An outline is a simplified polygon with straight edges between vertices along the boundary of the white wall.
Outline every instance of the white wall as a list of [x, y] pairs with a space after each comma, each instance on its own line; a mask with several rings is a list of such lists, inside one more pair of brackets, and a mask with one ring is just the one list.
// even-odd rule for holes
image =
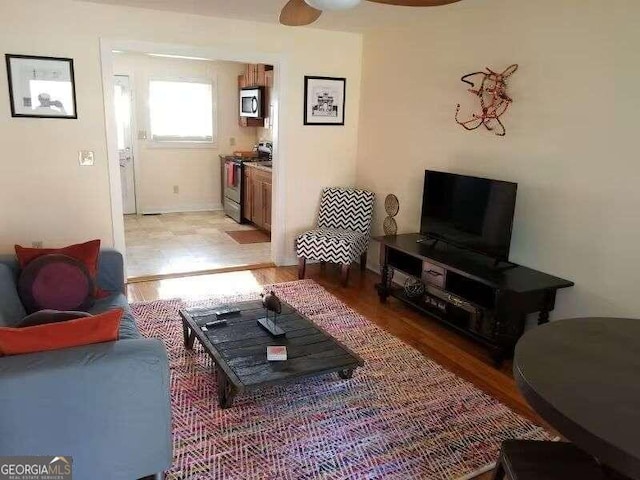
[[[237, 51], [255, 51], [257, 61], [261, 53], [281, 55], [285, 65], [281, 86], [279, 137], [281, 141], [279, 155], [283, 163], [285, 185], [278, 185], [287, 201], [284, 216], [286, 261], [294, 261], [293, 236], [314, 224], [321, 187], [328, 185], [345, 185], [354, 183], [361, 76], [362, 40], [360, 35], [307, 29], [294, 29], [273, 25], [62, 0], [1, 0], [0, 16], [3, 20], [0, 43], [5, 53], [74, 57], [79, 120], [11, 119], [7, 94], [0, 95], [0, 143], [4, 147], [0, 164], [0, 176], [3, 180], [0, 196], [0, 251], [9, 251], [14, 243], [30, 244], [34, 240], [44, 240], [45, 245], [56, 245], [98, 237], [108, 246], [113, 243], [100, 60], [100, 38], [188, 45]], [[304, 74], [348, 77], [346, 127], [303, 127], [302, 122]], [[81, 149], [95, 150], [97, 160], [95, 167], [78, 167], [77, 152]], [[0, 74], [0, 91], [7, 92], [6, 76]]]
[[[217, 146], [209, 148], [158, 148], [149, 140], [139, 140], [134, 130], [136, 172], [138, 187], [136, 194], [140, 213], [174, 212], [221, 209], [220, 154], [229, 154], [236, 150], [251, 150], [256, 141], [256, 127], [239, 127], [238, 116], [238, 92], [237, 77], [245, 71], [246, 64], [232, 62], [177, 59], [132, 53], [114, 53], [114, 74], [130, 75], [134, 95], [137, 130], [143, 130], [149, 133], [148, 86], [150, 79], [205, 79], [216, 84], [217, 94], [214, 99], [217, 128]], [[230, 138], [235, 138], [236, 146], [230, 146]], [[176, 195], [173, 190], [174, 184], [180, 188]]]
[[[519, 182], [511, 256], [513, 261], [576, 281], [576, 286], [559, 294], [555, 317], [587, 315], [640, 315], [640, 299], [636, 286], [640, 278], [636, 264], [640, 255], [640, 229], [637, 211], [640, 201], [637, 129], [640, 96], [637, 90], [640, 65], [637, 49], [640, 44], [640, 3], [631, 1], [558, 0], [489, 0], [481, 2], [461, 2], [454, 8], [433, 9], [427, 24], [411, 25], [400, 31], [379, 31], [365, 36], [361, 117], [357, 177], [360, 186], [372, 188], [378, 195], [376, 226], [381, 232], [383, 197], [392, 192], [400, 197], [399, 229], [403, 232], [418, 231], [424, 169], [439, 169]], [[488, 67], [501, 70], [514, 63], [521, 65], [509, 84], [514, 103], [504, 118], [508, 133], [503, 139], [485, 130], [466, 132], [454, 122], [455, 104], [469, 105], [473, 98], [459, 79], [462, 75]]]

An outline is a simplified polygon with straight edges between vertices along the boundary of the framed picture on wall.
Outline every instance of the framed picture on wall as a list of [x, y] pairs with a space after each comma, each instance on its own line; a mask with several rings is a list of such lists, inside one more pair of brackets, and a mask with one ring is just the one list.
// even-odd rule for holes
[[313, 76], [305, 76], [304, 109], [304, 125], [344, 125], [345, 119], [346, 78], [340, 78]]
[[22, 55], [5, 54], [8, 79], [11, 113], [13, 117], [57, 118], [72, 119], [77, 119], [73, 59]]

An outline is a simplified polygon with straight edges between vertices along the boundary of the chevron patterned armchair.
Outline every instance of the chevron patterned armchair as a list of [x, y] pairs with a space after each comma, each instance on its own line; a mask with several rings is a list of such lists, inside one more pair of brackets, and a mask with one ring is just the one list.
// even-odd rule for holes
[[304, 278], [307, 259], [340, 264], [343, 286], [347, 285], [351, 263], [359, 259], [362, 272], [366, 267], [367, 248], [369, 243], [371, 222], [375, 195], [371, 192], [357, 189], [332, 187], [323, 189], [318, 218], [317, 228], [300, 234], [296, 240], [296, 251], [299, 261], [298, 275], [300, 279]]

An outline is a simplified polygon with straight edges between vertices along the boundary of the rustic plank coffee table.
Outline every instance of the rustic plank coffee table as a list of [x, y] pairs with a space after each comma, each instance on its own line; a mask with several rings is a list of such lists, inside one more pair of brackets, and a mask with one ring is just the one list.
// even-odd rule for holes
[[[218, 380], [218, 400], [221, 408], [231, 407], [235, 395], [244, 391], [268, 385], [289, 382], [304, 378], [337, 372], [342, 379], [351, 378], [354, 369], [365, 364], [360, 357], [286, 303], [282, 302], [282, 313], [278, 318], [278, 325], [287, 333], [285, 338], [273, 338], [257, 324], [257, 319], [266, 316], [261, 301], [248, 301], [224, 306], [238, 308], [241, 312], [224, 317], [227, 324], [203, 331], [202, 326], [206, 323], [216, 320], [216, 315], [211, 312], [220, 306], [203, 309], [186, 309], [179, 312], [182, 319], [185, 347], [192, 350], [194, 341], [197, 338], [216, 365]], [[288, 359], [284, 361], [267, 361], [266, 346], [286, 345]]]

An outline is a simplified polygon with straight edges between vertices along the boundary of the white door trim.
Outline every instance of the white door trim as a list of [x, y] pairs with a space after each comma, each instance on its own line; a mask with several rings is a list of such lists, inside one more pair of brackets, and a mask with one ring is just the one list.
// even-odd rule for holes
[[[136, 131], [135, 118], [135, 101], [133, 95], [133, 85], [132, 74], [116, 72], [112, 78], [115, 85], [122, 81], [118, 77], [122, 79], [126, 79], [125, 83], [128, 93], [130, 105], [129, 124], [129, 145], [131, 168], [133, 191], [133, 212], [128, 212], [135, 214], [139, 213], [138, 204], [138, 196], [137, 183], [138, 179], [137, 168], [137, 152], [135, 148], [136, 144], [135, 138], [134, 136]], [[120, 172], [122, 176], [122, 166]], [[123, 203], [123, 209], [126, 207]]]
[[285, 150], [281, 147], [280, 130], [282, 122], [279, 105], [286, 101], [286, 93], [289, 89], [287, 84], [288, 55], [280, 53], [265, 53], [228, 46], [212, 47], [157, 43], [122, 39], [100, 38], [100, 45], [107, 149], [111, 204], [113, 246], [119, 250], [125, 252], [125, 238], [122, 200], [118, 156], [112, 80], [114, 72], [112, 55], [113, 50], [142, 53], [155, 53], [247, 63], [266, 63], [274, 66], [274, 85], [273, 90], [275, 117], [273, 128], [274, 152], [272, 218], [272, 233], [271, 256], [276, 265], [286, 264], [286, 238], [285, 203], [286, 167], [287, 161]]

